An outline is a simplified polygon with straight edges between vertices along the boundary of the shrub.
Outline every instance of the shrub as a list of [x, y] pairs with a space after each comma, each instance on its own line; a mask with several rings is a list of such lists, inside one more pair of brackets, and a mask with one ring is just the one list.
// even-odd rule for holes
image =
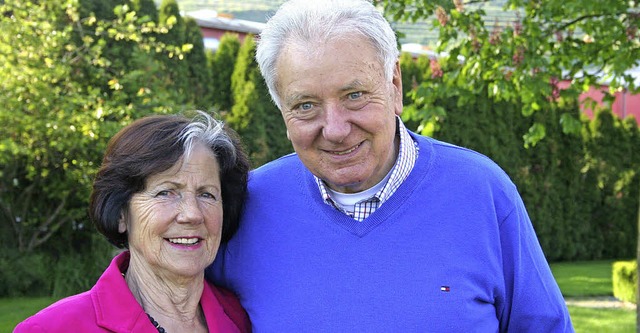
[[51, 268], [50, 261], [47, 255], [42, 253], [34, 253], [21, 255], [8, 249], [3, 249], [0, 255], [0, 285], [0, 296], [5, 297], [28, 296], [38, 296], [48, 294], [51, 284], [51, 278], [49, 273]]
[[96, 233], [90, 239], [77, 249], [69, 251], [59, 257], [53, 265], [51, 271], [54, 275], [50, 278], [52, 281], [52, 289], [50, 294], [56, 298], [60, 298], [86, 291], [92, 287], [105, 269], [106, 269], [114, 255], [115, 251], [114, 247], [110, 244], [100, 235]]
[[637, 261], [633, 260], [634, 261], [622, 261], [614, 262], [613, 267], [613, 275], [612, 279], [613, 285], [613, 296], [623, 301], [635, 303], [637, 302], [636, 296], [637, 294]]

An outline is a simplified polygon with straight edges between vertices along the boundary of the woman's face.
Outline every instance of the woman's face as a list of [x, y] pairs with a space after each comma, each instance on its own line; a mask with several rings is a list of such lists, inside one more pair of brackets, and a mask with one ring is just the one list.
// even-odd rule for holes
[[188, 277], [204, 273], [204, 269], [213, 261], [219, 247], [222, 229], [223, 211], [218, 163], [212, 151], [202, 143], [195, 143], [191, 154], [188, 160], [181, 159], [168, 170], [148, 177], [143, 190], [133, 195], [131, 199], [127, 218], [120, 223], [120, 232], [128, 230], [128, 240], [131, 253], [131, 265], [140, 265], [139, 269], [151, 270], [151, 273], [173, 276]]

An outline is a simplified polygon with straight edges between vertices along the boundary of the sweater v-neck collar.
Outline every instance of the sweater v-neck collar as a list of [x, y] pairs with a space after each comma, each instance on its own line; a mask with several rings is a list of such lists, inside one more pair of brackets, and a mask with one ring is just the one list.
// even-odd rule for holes
[[335, 208], [325, 203], [322, 197], [318, 191], [318, 186], [314, 176], [308, 170], [304, 165], [300, 164], [304, 179], [303, 192], [310, 193], [312, 205], [313, 209], [326, 218], [322, 219], [330, 224], [339, 226], [344, 230], [358, 237], [364, 237], [372, 231], [380, 226], [395, 212], [400, 209], [408, 197], [427, 175], [435, 158], [432, 142], [409, 131], [412, 138], [418, 143], [420, 152], [413, 169], [409, 175], [402, 184], [389, 199], [368, 217], [361, 222], [356, 220]]

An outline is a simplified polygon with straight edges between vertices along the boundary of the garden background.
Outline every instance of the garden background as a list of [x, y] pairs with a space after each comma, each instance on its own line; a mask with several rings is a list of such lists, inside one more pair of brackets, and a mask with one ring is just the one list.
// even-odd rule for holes
[[[241, 135], [255, 167], [292, 151], [278, 110], [271, 102], [253, 58], [256, 40], [226, 34], [215, 53], [205, 50], [197, 22], [182, 15], [175, 0], [164, 0], [159, 7], [151, 0], [48, 0], [32, 1], [0, 0], [0, 215], [0, 297], [37, 296], [61, 297], [89, 289], [110, 261], [114, 249], [95, 231], [86, 214], [91, 183], [109, 137], [134, 119], [153, 113], [187, 113], [198, 108], [217, 114]], [[485, 153], [503, 167], [519, 188], [549, 262], [632, 259], [636, 256], [640, 171], [640, 136], [635, 118], [619, 119], [610, 110], [611, 96], [598, 105], [580, 100], [579, 95], [606, 79], [609, 96], [622, 89], [637, 94], [636, 82], [626, 71], [638, 65], [640, 12], [635, 2], [608, 1], [596, 3], [574, 0], [507, 1], [506, 7], [519, 12], [517, 20], [506, 26], [487, 28], [481, 7], [462, 1], [377, 1], [392, 22], [410, 22], [421, 19], [431, 22], [438, 32], [438, 43], [434, 47], [435, 56], [402, 54], [401, 63], [405, 94], [403, 118], [411, 130]], [[580, 111], [586, 107], [596, 112], [590, 119]]]

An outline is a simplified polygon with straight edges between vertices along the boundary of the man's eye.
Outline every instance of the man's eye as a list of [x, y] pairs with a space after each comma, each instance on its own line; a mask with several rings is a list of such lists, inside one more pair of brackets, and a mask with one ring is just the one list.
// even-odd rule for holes
[[303, 111], [308, 111], [312, 109], [313, 105], [312, 103], [307, 102], [299, 105], [298, 108]]
[[348, 95], [349, 99], [354, 100], [359, 98], [362, 97], [363, 93], [359, 91], [360, 92], [353, 92]]

